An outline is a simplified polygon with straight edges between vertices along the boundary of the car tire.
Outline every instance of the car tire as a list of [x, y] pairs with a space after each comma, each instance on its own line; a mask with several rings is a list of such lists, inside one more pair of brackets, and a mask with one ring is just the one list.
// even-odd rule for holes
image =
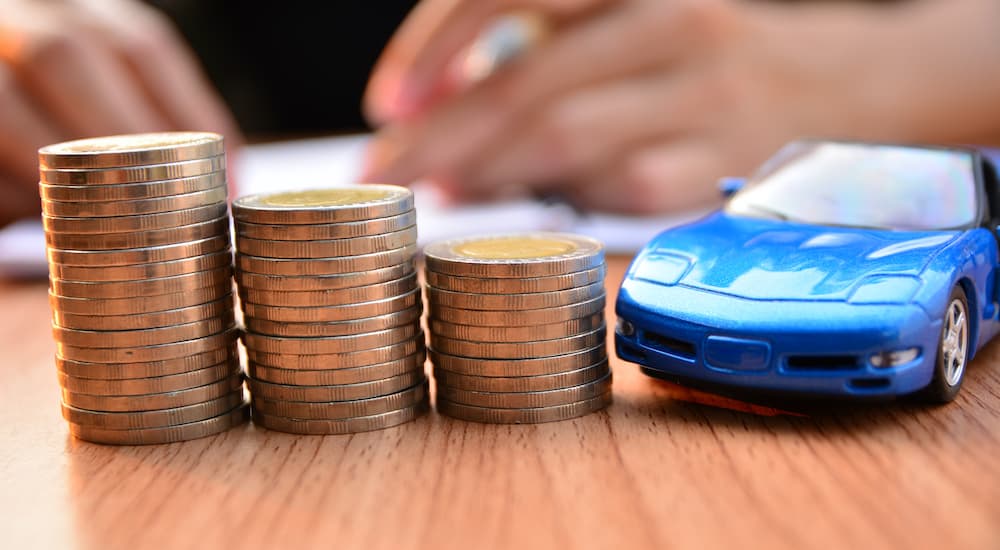
[[936, 403], [946, 403], [954, 400], [960, 390], [966, 374], [971, 353], [970, 314], [967, 297], [962, 289], [956, 285], [949, 298], [942, 320], [942, 326], [933, 376], [930, 383], [923, 394], [930, 401]]

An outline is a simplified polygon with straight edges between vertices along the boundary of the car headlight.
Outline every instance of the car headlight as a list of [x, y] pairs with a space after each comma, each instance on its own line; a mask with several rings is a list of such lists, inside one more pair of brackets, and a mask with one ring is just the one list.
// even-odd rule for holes
[[633, 336], [635, 333], [635, 328], [633, 324], [629, 321], [621, 318], [618, 318], [616, 322], [616, 332], [624, 336], [629, 337]]
[[663, 250], [653, 250], [645, 255], [634, 269], [631, 276], [635, 279], [643, 280], [667, 286], [677, 284], [687, 273], [693, 264], [692, 260], [680, 254]]
[[874, 275], [866, 277], [859, 282], [850, 294], [847, 301], [852, 304], [908, 304], [919, 288], [921, 283], [920, 278], [904, 275]]
[[899, 366], [913, 361], [920, 356], [921, 349], [918, 347], [913, 347], [898, 350], [881, 352], [874, 354], [870, 357], [870, 363], [877, 368], [889, 368]]

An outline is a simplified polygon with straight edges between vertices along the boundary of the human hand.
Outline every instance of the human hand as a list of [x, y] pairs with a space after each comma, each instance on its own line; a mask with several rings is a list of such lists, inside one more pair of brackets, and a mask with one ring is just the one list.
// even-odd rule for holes
[[144, 4], [128, 0], [106, 0], [99, 2], [84, 0], [1, 0], [0, 5], [0, 186], [6, 199], [0, 203], [0, 221], [7, 221], [39, 212], [37, 149], [47, 144], [81, 137], [167, 130], [209, 130], [222, 133], [233, 146], [242, 139], [230, 114], [201, 72], [194, 57], [165, 18]]

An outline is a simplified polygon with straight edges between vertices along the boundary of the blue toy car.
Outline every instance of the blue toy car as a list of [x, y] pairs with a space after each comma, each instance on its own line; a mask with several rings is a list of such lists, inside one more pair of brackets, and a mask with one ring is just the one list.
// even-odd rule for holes
[[921, 392], [932, 401], [948, 402], [958, 395], [970, 358], [1000, 330], [998, 274], [1000, 190], [994, 165], [975, 150], [844, 142], [802, 141], [787, 145], [748, 181], [728, 180], [725, 187], [736, 192], [723, 209], [699, 221], [661, 233], [638, 254], [624, 277], [617, 303], [616, 352], [622, 359], [639, 364], [648, 375], [729, 387], [813, 395], [888, 396]]

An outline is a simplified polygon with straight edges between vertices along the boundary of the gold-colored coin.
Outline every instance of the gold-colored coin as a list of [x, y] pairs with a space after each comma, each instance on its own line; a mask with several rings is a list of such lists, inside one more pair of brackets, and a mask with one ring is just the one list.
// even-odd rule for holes
[[50, 291], [49, 299], [52, 310], [65, 314], [101, 316], [135, 315], [145, 313], [152, 313], [180, 309], [220, 300], [231, 300], [232, 282], [227, 280], [214, 285], [184, 291], [152, 296], [125, 298], [103, 299], [64, 297], [55, 295]]
[[452, 339], [476, 342], [527, 342], [541, 340], [549, 340], [573, 336], [594, 330], [605, 324], [604, 313], [600, 312], [589, 316], [562, 322], [542, 325], [501, 327], [458, 325], [434, 319], [429, 320], [430, 333], [434, 335]]
[[99, 331], [72, 329], [53, 325], [53, 335], [58, 347], [65, 346], [101, 349], [147, 347], [186, 341], [213, 335], [233, 327], [235, 323], [233, 311], [229, 311], [217, 317], [185, 324], [146, 329], [113, 331]]
[[415, 306], [398, 312], [358, 320], [326, 323], [300, 323], [276, 322], [245, 316], [244, 321], [248, 332], [271, 336], [290, 337], [320, 337], [341, 336], [379, 331], [411, 324], [418, 323], [422, 313], [422, 307]]
[[187, 406], [215, 399], [233, 392], [242, 387], [244, 377], [240, 372], [232, 375], [227, 378], [199, 387], [172, 392], [132, 396], [110, 396], [75, 393], [62, 389], [63, 402], [67, 405], [84, 410], [111, 412], [133, 412], [174, 408]]
[[261, 224], [323, 224], [358, 221], [398, 215], [413, 209], [413, 193], [406, 188], [388, 185], [355, 185], [333, 188], [283, 192], [261, 195], [253, 195], [240, 198], [233, 203], [233, 216], [240, 221]]
[[529, 278], [496, 278], [464, 277], [444, 274], [428, 270], [425, 274], [428, 285], [440, 289], [456, 292], [463, 292], [481, 294], [525, 294], [557, 291], [580, 287], [603, 282], [607, 270], [603, 265], [592, 269], [554, 276]]
[[[184, 244], [219, 236], [228, 235], [229, 225], [229, 216], [223, 216], [213, 220], [189, 225], [157, 230], [100, 234], [46, 233], [46, 244], [51, 248], [64, 250], [93, 251], [104, 251], [156, 247], [165, 245]], [[131, 250], [124, 253], [131, 254]]]
[[347, 384], [328, 386], [298, 386], [275, 384], [249, 378], [247, 381], [248, 387], [254, 399], [259, 397], [272, 400], [311, 402], [321, 402], [344, 401], [376, 397], [398, 392], [424, 382], [426, 379], [424, 373], [420, 372], [411, 372], [385, 379], [354, 384]]
[[286, 307], [313, 307], [334, 306], [388, 299], [414, 291], [418, 288], [417, 277], [414, 273], [400, 279], [362, 287], [328, 290], [306, 291], [275, 291], [248, 289], [241, 289], [240, 296], [244, 303], [251, 303], [260, 305]]
[[251, 303], [242, 304], [245, 316], [272, 321], [300, 323], [318, 323], [357, 320], [384, 315], [405, 310], [414, 306], [421, 302], [420, 289], [416, 289], [411, 292], [394, 297], [375, 301], [347, 304], [337, 307], [285, 307], [258, 305]]
[[605, 297], [603, 293], [596, 298], [586, 301], [565, 306], [541, 309], [502, 311], [474, 310], [439, 306], [432, 302], [428, 306], [431, 319], [435, 319], [455, 324], [481, 326], [505, 327], [543, 325], [558, 323], [591, 316], [605, 309]]
[[208, 271], [193, 272], [169, 277], [130, 281], [111, 281], [97, 282], [69, 281], [50, 277], [50, 291], [57, 296], [75, 298], [111, 299], [144, 296], [155, 296], [188, 291], [199, 288], [212, 287], [230, 282], [233, 269], [228, 265]]
[[349, 274], [380, 269], [413, 261], [417, 251], [417, 246], [406, 247], [363, 255], [333, 258], [311, 259], [279, 259], [255, 257], [237, 253], [236, 264], [240, 271], [277, 276], [300, 276]]
[[75, 361], [56, 357], [57, 372], [76, 377], [109, 380], [136, 379], [167, 376], [203, 369], [227, 361], [232, 362], [238, 367], [238, 352], [235, 341], [223, 343], [218, 347], [192, 355], [163, 360], [127, 363], [96, 363]]
[[74, 437], [96, 443], [119, 445], [161, 444], [192, 440], [221, 433], [248, 421], [250, 417], [250, 409], [248, 404], [242, 404], [232, 411], [216, 417], [191, 423], [165, 427], [138, 429], [108, 429], [70, 423], [70, 432]]
[[259, 352], [249, 349], [247, 351], [248, 360], [252, 363], [259, 365], [290, 370], [301, 370], [305, 371], [320, 370], [349, 369], [391, 362], [424, 351], [425, 345], [422, 336], [382, 348], [346, 353], [319, 355], [297, 355], [279, 354]]
[[574, 403], [550, 407], [519, 409], [508, 409], [488, 408], [458, 404], [439, 397], [436, 403], [438, 411], [442, 414], [463, 420], [484, 423], [507, 424], [518, 424], [541, 423], [566, 420], [583, 416], [602, 409], [612, 404], [612, 395], [610, 391], [602, 395]]
[[356, 417], [376, 415], [415, 406], [428, 399], [428, 385], [426, 381], [417, 385], [389, 395], [348, 401], [316, 402], [277, 401], [255, 396], [252, 402], [254, 411], [263, 414], [288, 418], [316, 420], [343, 420]]
[[265, 414], [254, 410], [253, 419], [255, 424], [270, 430], [307, 435], [332, 435], [357, 433], [385, 429], [403, 424], [412, 421], [429, 410], [429, 406], [426, 400], [417, 405], [394, 411], [377, 415], [338, 420], [319, 420], [291, 419], [283, 417]]
[[276, 225], [257, 224], [239, 221], [235, 224], [237, 236], [266, 240], [289, 241], [310, 241], [344, 239], [385, 234], [395, 232], [414, 227], [416, 223], [416, 212], [411, 210], [398, 215], [359, 221], [328, 224]]
[[212, 221], [226, 215], [228, 211], [228, 205], [224, 202], [184, 210], [140, 215], [127, 215], [111, 217], [56, 217], [48, 215], [42, 215], [43, 225], [46, 232], [64, 235], [85, 236], [91, 234], [104, 235], [109, 234], [139, 232], [172, 228]]
[[154, 346], [127, 348], [84, 348], [57, 344], [57, 357], [83, 363], [129, 363], [161, 361], [196, 355], [227, 346], [237, 339], [238, 331], [233, 328], [217, 334], [191, 340]]
[[435, 334], [431, 334], [431, 346], [438, 352], [456, 356], [487, 359], [516, 359], [546, 357], [563, 355], [579, 350], [592, 348], [606, 341], [606, 328], [602, 326], [595, 330], [574, 336], [556, 339], [526, 342], [475, 342], [450, 339]]
[[239, 390], [215, 399], [201, 403], [178, 408], [155, 411], [125, 412], [111, 412], [89, 411], [62, 404], [62, 413], [65, 420], [73, 424], [118, 430], [154, 428], [185, 424], [213, 418], [232, 410], [244, 402], [243, 390]]
[[480, 236], [433, 243], [424, 249], [428, 270], [440, 273], [458, 276], [493, 278], [533, 278], [560, 275], [596, 268], [604, 264], [604, 248], [598, 241], [586, 237], [557, 233], [540, 233]]
[[229, 361], [203, 369], [178, 374], [147, 378], [108, 380], [75, 377], [62, 373], [58, 374], [60, 386], [65, 390], [76, 393], [113, 396], [126, 396], [165, 393], [189, 389], [207, 385], [240, 372], [239, 364]]
[[604, 342], [592, 348], [552, 357], [497, 360], [461, 357], [444, 354], [432, 349], [429, 352], [431, 361], [436, 368], [467, 375], [501, 377], [528, 376], [549, 375], [577, 370], [607, 360], [607, 352]]
[[163, 132], [156, 133], [121, 135], [76, 140], [46, 146], [39, 150], [39, 161], [42, 168], [58, 169], [62, 168], [79, 169], [112, 168], [181, 162], [224, 155], [224, 138], [218, 134], [206, 132]]
[[142, 265], [186, 259], [230, 249], [231, 240], [228, 231], [202, 239], [152, 247], [141, 247], [130, 249], [96, 251], [48, 248], [47, 254], [50, 264], [57, 264], [61, 266], [71, 266], [104, 268], [113, 266]]
[[415, 272], [412, 260], [402, 263], [379, 269], [367, 271], [334, 275], [294, 276], [274, 276], [248, 272], [240, 270], [236, 272], [236, 280], [240, 288], [275, 291], [307, 291], [330, 290], [368, 286], [403, 278]]
[[612, 376], [609, 371], [605, 376], [597, 380], [580, 385], [567, 388], [543, 391], [517, 392], [485, 392], [460, 389], [442, 384], [437, 385], [437, 398], [453, 403], [480, 407], [500, 409], [523, 409], [551, 407], [570, 404], [598, 397], [611, 391]]
[[177, 276], [190, 273], [212, 270], [232, 265], [232, 254], [228, 248], [221, 251], [196, 257], [157, 263], [120, 266], [93, 267], [87, 266], [68, 266], [56, 263], [49, 263], [50, 277], [67, 281], [86, 282], [133, 281]]
[[271, 258], [292, 259], [331, 258], [369, 254], [415, 245], [417, 241], [417, 231], [415, 226], [401, 231], [379, 235], [331, 240], [301, 241], [288, 241], [264, 240], [238, 236], [236, 240], [237, 250], [241, 253], [251, 256]]
[[179, 179], [153, 182], [142, 182], [131, 184], [89, 185], [55, 185], [40, 183], [40, 193], [43, 200], [75, 203], [80, 202], [114, 202], [137, 201], [158, 198], [164, 198], [218, 189], [226, 187], [226, 175], [225, 170], [208, 174]]
[[324, 355], [338, 353], [346, 353], [384, 347], [414, 338], [422, 334], [418, 324], [410, 324], [376, 332], [340, 336], [316, 338], [291, 338], [267, 336], [253, 333], [246, 333], [243, 339], [246, 348], [265, 353], [299, 355]]
[[[141, 200], [86, 202], [61, 202], [42, 199], [42, 213], [57, 220], [61, 219], [126, 217], [169, 213], [224, 203], [228, 197], [226, 187], [218, 187], [213, 189], [187, 194]], [[158, 224], [157, 228], [166, 227]]]
[[233, 314], [234, 306], [232, 299], [223, 299], [203, 304], [173, 310], [129, 315], [99, 316], [84, 314], [63, 313], [57, 310], [53, 311], [53, 323], [61, 327], [80, 330], [103, 331], [137, 330], [173, 326], [225, 316]]
[[209, 174], [226, 169], [226, 160], [224, 155], [188, 161], [131, 167], [96, 169], [40, 168], [41, 181], [47, 184], [68, 185], [84, 185], [91, 184], [98, 185], [121, 184], [171, 180]]
[[600, 379], [610, 373], [609, 363], [605, 360], [600, 363], [572, 371], [547, 375], [535, 376], [491, 377], [467, 375], [455, 373], [441, 369], [434, 369], [434, 376], [439, 388], [446, 386], [454, 389], [496, 393], [507, 392], [534, 392], [563, 389], [586, 384]]
[[414, 354], [390, 362], [351, 368], [337, 368], [326, 370], [285, 369], [265, 366], [250, 362], [247, 366], [247, 373], [252, 378], [271, 383], [300, 386], [326, 386], [369, 382], [401, 375], [415, 371], [423, 372], [426, 356], [426, 352], [422, 350]]
[[476, 310], [497, 310], [501, 311], [520, 310], [529, 310], [562, 307], [594, 299], [604, 294], [604, 286], [603, 281], [586, 286], [551, 292], [523, 294], [476, 294], [443, 290], [432, 287], [427, 287], [427, 295], [429, 303], [438, 306]]

